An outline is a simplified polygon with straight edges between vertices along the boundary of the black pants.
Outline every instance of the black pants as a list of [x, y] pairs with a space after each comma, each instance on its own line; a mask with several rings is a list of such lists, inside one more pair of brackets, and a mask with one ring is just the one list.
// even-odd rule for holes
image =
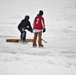
[[25, 41], [26, 39], [26, 33], [25, 29], [22, 28], [18, 28], [21, 34], [20, 37], [21, 40]]

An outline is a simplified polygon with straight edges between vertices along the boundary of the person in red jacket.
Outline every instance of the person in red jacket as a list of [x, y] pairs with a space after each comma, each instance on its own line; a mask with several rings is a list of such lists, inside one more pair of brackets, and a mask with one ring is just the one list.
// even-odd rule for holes
[[43, 11], [41, 10], [40, 10], [38, 15], [35, 17], [33, 26], [34, 38], [32, 39], [34, 39], [33, 43], [33, 47], [36, 47], [38, 45], [36, 44], [37, 36], [39, 38], [38, 41], [38, 43], [39, 47], [43, 47], [42, 42], [42, 32], [45, 32], [46, 31], [44, 19], [42, 16], [43, 15]]

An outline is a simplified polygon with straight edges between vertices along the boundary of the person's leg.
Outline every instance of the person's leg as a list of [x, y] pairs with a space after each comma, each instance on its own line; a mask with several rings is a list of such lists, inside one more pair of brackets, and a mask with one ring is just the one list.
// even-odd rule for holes
[[25, 42], [26, 38], [26, 31], [22, 28], [18, 28], [21, 34], [20, 36], [20, 40], [21, 42]]
[[38, 33], [34, 33], [33, 45], [33, 46], [37, 46], [36, 42]]
[[42, 46], [43, 46], [42, 43], [42, 31], [38, 33], [39, 38], [38, 41], [39, 47]]
[[23, 31], [21, 34], [21, 38], [25, 43], [26, 37], [26, 31]]
[[18, 30], [19, 30], [21, 34], [20, 35], [20, 40], [22, 40], [22, 28], [18, 28]]

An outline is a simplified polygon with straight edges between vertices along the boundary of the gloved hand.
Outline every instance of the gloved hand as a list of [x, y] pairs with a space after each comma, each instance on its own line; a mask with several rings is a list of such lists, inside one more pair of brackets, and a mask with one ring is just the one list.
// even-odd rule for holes
[[30, 30], [31, 33], [33, 33], [33, 30]]
[[43, 33], [46, 32], [46, 28], [44, 28], [43, 31]]

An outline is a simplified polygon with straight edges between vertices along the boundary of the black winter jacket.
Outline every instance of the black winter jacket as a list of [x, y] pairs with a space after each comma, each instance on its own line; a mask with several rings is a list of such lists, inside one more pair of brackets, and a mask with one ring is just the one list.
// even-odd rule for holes
[[31, 22], [30, 24], [29, 20], [25, 19], [23, 19], [18, 26], [18, 29], [22, 28], [26, 29], [30, 31], [32, 31]]

